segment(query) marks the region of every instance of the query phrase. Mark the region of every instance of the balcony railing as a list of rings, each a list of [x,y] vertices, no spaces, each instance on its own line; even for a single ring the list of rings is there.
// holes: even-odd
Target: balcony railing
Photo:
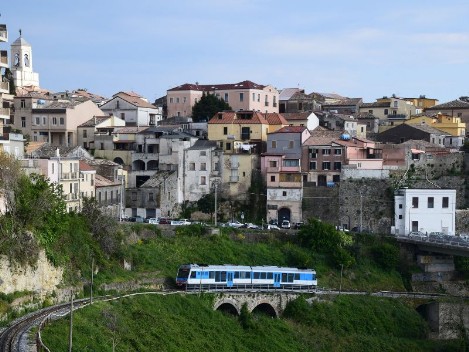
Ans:
[[[74,172],[70,173],[62,173],[61,176],[61,180],[78,180],[78,172]]]
[[[65,200],[68,201],[74,201],[79,199],[78,194],[79,193],[70,193],[65,195]]]

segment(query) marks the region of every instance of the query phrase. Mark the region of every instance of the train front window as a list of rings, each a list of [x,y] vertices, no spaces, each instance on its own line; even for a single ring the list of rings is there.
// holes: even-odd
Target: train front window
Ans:
[[[178,271],[177,277],[180,278],[188,278],[189,276],[189,274],[190,270],[188,269],[182,268],[181,267]]]
[[[191,277],[192,278],[196,278],[197,272],[196,271],[192,271],[191,274],[190,278]]]

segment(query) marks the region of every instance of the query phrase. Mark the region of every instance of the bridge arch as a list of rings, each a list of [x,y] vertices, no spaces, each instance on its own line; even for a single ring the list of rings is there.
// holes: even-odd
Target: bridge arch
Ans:
[[[257,304],[252,310],[252,314],[261,313],[275,318],[279,316],[277,310],[269,303],[265,302],[263,303]]]
[[[222,300],[217,302],[214,306],[214,310],[218,310],[224,312],[234,315],[240,315],[240,309],[238,306],[237,302],[231,299],[224,299]]]

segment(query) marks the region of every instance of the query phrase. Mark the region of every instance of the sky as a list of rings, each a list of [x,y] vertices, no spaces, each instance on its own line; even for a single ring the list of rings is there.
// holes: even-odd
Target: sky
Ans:
[[[23,38],[32,45],[33,69],[40,74],[40,87],[55,91],[85,88],[90,92],[108,97],[120,91],[135,91],[152,102],[166,93],[167,89],[186,83],[212,84],[233,83],[249,80],[262,85],[270,84],[279,89],[297,87],[310,92],[335,93],[349,97],[361,97],[367,103],[384,96],[416,97],[423,95],[445,102],[469,95],[469,0],[399,0],[390,1],[347,0],[325,1],[303,0],[185,0],[171,1],[149,0],[86,0],[74,1],[52,0],[25,0],[21,1],[5,1],[0,8],[0,22],[7,25],[9,42],[0,46],[2,50],[10,50],[10,44],[18,38],[20,28]]]

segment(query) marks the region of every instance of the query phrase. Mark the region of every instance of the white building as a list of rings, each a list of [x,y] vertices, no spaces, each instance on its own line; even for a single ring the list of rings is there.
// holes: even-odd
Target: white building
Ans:
[[[420,231],[424,233],[437,232],[441,232],[447,234],[455,234],[455,219],[456,197],[456,190],[452,189],[399,189],[395,194],[395,235],[407,235],[413,231]]]

